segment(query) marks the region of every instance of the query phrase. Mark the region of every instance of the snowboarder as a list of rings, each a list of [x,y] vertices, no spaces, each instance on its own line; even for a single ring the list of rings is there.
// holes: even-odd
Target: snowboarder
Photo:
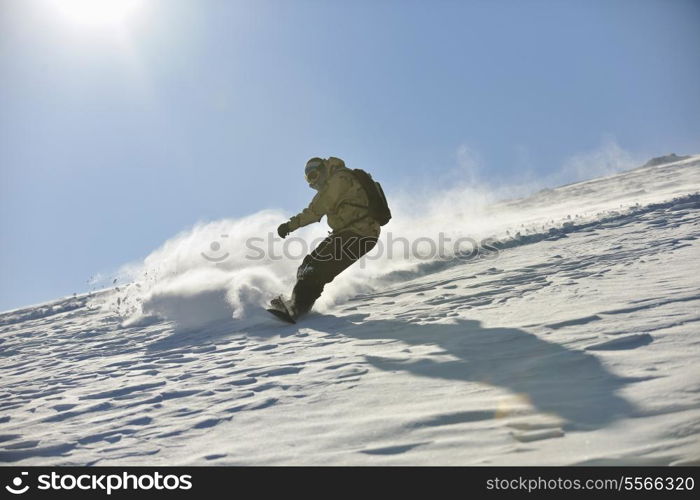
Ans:
[[[293,322],[300,316],[308,312],[321,294],[326,284],[376,246],[380,231],[380,226],[386,224],[391,217],[381,186],[372,180],[370,175],[359,169],[352,170],[347,168],[341,159],[332,157],[325,159],[315,157],[306,162],[305,177],[310,187],[318,191],[308,207],[278,227],[278,235],[283,238],[296,229],[320,221],[324,214],[333,231],[304,259],[297,272],[297,279],[290,302],[280,297],[272,301],[270,312],[285,320]]]

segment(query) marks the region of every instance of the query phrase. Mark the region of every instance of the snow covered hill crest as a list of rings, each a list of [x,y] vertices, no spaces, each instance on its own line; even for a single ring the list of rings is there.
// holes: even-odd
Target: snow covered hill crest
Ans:
[[[700,156],[661,158],[628,172],[538,192],[530,197],[474,207],[454,201],[454,216],[447,222],[437,213],[392,222],[388,230],[407,239],[442,234],[488,241],[493,251],[481,258],[464,258],[457,250],[432,258],[380,256],[338,278],[314,312],[296,326],[279,323],[259,308],[272,294],[287,290],[299,259],[264,260],[248,266],[232,248],[233,256],[220,266],[200,258],[202,249],[225,233],[247,238],[267,228],[282,215],[266,211],[243,220],[211,223],[181,234],[150,255],[137,271],[150,277],[123,286],[0,314],[0,463],[18,465],[265,464],[558,465],[573,464],[700,465],[700,286]]]

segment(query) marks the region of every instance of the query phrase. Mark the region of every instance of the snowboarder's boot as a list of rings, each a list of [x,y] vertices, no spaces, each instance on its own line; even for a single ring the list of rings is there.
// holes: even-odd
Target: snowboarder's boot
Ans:
[[[271,300],[270,307],[266,310],[271,313],[280,319],[286,322],[291,323],[296,323],[296,315],[293,307],[291,303],[286,300],[281,295]]]

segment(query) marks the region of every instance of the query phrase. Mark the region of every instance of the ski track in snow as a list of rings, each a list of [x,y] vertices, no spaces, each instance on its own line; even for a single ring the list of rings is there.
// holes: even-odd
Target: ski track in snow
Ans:
[[[95,297],[79,296],[0,315],[0,462],[13,465],[280,464],[418,464],[429,465],[700,464],[700,291],[696,272],[700,267],[700,197],[691,189],[671,185],[676,200],[644,205],[640,209],[505,245],[497,259],[434,263],[389,281],[383,289],[353,298],[326,314],[313,313],[296,325],[286,325],[262,315],[248,322],[224,321],[186,332],[163,320],[123,328],[120,318],[94,305]],[[567,189],[614,195],[611,179],[577,184]],[[684,169],[700,169],[697,161],[681,163]],[[668,181],[677,173],[663,165]],[[556,189],[540,196],[557,197]]]

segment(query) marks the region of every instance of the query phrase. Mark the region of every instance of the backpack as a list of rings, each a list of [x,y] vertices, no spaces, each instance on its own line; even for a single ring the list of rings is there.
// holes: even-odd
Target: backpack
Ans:
[[[361,169],[352,169],[351,172],[358,181],[366,193],[368,200],[368,205],[369,216],[375,220],[382,226],[387,224],[392,217],[384,192],[379,182],[374,181],[369,173]]]

